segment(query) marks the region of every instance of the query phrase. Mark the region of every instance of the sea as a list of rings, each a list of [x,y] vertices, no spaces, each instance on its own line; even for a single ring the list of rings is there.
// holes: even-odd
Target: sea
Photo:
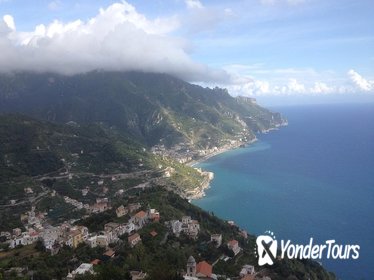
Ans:
[[[335,273],[339,279],[345,280],[366,279],[374,279],[374,103],[364,104],[306,105],[271,108],[279,112],[288,119],[289,125],[267,134],[258,134],[258,141],[253,144],[217,155],[197,165],[203,169],[214,172],[215,176],[204,198],[191,202],[223,218],[234,222],[242,228],[255,235],[259,235],[271,230],[278,240],[290,240],[295,244],[308,244],[311,237],[315,244],[323,244],[328,240],[335,240],[336,244],[360,246],[358,259],[333,260],[324,258],[319,260],[326,269]]]

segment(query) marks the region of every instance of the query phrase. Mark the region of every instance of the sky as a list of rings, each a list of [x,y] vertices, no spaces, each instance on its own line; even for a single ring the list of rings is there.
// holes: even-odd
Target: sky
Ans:
[[[374,101],[374,0],[349,1],[345,0],[238,0],[231,1],[211,0],[130,0],[126,1],[66,0],[0,0],[0,73],[25,70],[58,72],[67,75],[100,69],[122,71],[131,70],[167,73],[191,82],[210,87],[218,86],[227,88],[232,95],[250,96],[271,104],[283,103],[358,101]]]

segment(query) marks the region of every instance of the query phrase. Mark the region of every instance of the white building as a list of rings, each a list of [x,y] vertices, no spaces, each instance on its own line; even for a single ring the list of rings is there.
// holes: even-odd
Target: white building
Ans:
[[[99,235],[98,237],[97,235],[96,242],[97,246],[102,247],[106,247],[108,246],[110,242],[109,243],[109,239],[107,235]]]
[[[89,237],[86,241],[87,244],[92,248],[98,247],[97,246],[97,236],[91,236],[93,237]]]
[[[170,221],[171,231],[172,229],[173,234],[177,236],[178,237],[179,237],[181,232],[182,232],[182,229],[183,223],[178,220],[172,220],[174,221]]]
[[[52,226],[47,228],[42,232],[40,234],[40,238],[41,238],[46,249],[52,250],[51,249],[54,244],[58,239],[60,234],[60,230],[57,228]]]
[[[222,235],[220,234],[212,234],[211,237],[211,242],[214,242],[216,247],[217,247],[217,248],[221,246],[222,242]]]
[[[240,277],[243,277],[247,275],[251,275],[255,274],[255,270],[253,265],[248,265],[248,264],[243,266],[240,272]]]
[[[87,273],[90,274],[94,274],[93,265],[88,263],[82,263],[77,269],[67,275],[66,279],[69,280],[73,280],[78,275],[83,275]]]

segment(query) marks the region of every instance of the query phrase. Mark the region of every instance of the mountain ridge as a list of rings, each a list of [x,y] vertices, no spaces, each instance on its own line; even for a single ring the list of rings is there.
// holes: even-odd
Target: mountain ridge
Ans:
[[[24,72],[0,75],[0,112],[17,112],[37,118],[54,122],[63,123],[71,121],[79,123],[87,123],[98,122],[117,129],[129,135],[149,147],[162,143],[169,148],[181,142],[188,143],[191,148],[209,148],[222,145],[221,141],[226,141],[240,135],[250,140],[255,138],[255,133],[281,124],[285,121],[279,113],[273,113],[257,105],[253,99],[237,98],[230,96],[227,90],[218,88],[210,89],[188,83],[169,75],[163,74],[132,72],[111,72],[96,71],[72,76],[67,76],[50,73],[30,73]]]

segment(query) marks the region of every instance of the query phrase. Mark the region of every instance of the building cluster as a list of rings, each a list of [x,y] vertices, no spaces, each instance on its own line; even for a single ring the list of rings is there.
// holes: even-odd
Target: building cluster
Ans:
[[[45,220],[46,213],[36,212],[34,207],[32,207],[31,210],[26,213],[21,215],[21,220],[25,225],[26,231],[23,231],[19,228],[15,228],[10,232],[5,231],[0,233],[0,242],[4,243],[8,243],[10,248],[14,248],[19,245],[28,245],[34,243],[39,240],[39,233],[44,229],[43,225]]]
[[[57,226],[53,226],[45,222],[46,213],[38,213],[33,206],[30,211],[20,216],[26,230],[24,232],[19,228],[12,229],[12,232],[0,232],[0,242],[4,242],[8,243],[10,248],[14,248],[20,245],[29,245],[40,241],[52,255],[58,253],[61,247],[66,246],[76,248],[81,244],[86,243],[90,248],[101,247],[107,249],[100,260],[98,259],[94,260],[90,263],[83,263],[76,269],[68,273],[66,280],[72,280],[83,274],[94,274],[93,266],[115,257],[115,252],[111,249],[109,245],[120,241],[120,237],[126,234],[128,243],[130,247],[134,247],[142,241],[138,231],[151,222],[159,222],[160,218],[160,213],[155,209],[149,208],[143,211],[141,203],[134,203],[126,205],[121,205],[114,210],[119,221],[127,221],[122,223],[118,222],[112,222],[106,223],[101,231],[94,233],[90,233],[87,227],[80,225],[75,225],[73,221],[63,223]],[[200,231],[200,226],[199,221],[192,219],[191,216],[184,216],[179,220],[174,220],[166,221],[165,224],[168,228],[170,233],[179,238],[182,234],[194,240],[198,238]],[[183,274],[185,280],[218,279],[220,276],[213,273],[214,263],[211,266],[205,259],[197,263],[192,255],[188,260],[186,270]],[[90,206],[85,205],[78,201],[68,197],[64,197],[65,202],[69,203],[80,209],[88,209],[90,214],[105,211],[111,208],[108,198],[98,198],[94,204]],[[233,257],[237,256],[242,250],[238,241],[234,239],[224,242],[222,234],[216,233],[210,235],[210,242],[216,247],[226,246],[232,253]],[[241,269],[236,279],[247,280],[253,280],[257,279],[255,270],[252,265],[246,264]],[[148,275],[141,271],[132,271],[131,274],[132,279],[145,279]],[[247,238],[247,232],[240,230],[240,234],[243,238]],[[231,258],[224,255],[220,258],[226,261]],[[158,234],[153,230],[150,235],[154,237]],[[235,226],[234,222],[230,221],[229,224]]]
[[[89,210],[89,204],[83,204],[83,203],[78,201],[78,200],[68,197],[69,196],[64,196],[64,200],[66,203],[71,205],[77,208],[78,209],[84,209]]]
[[[197,239],[200,229],[200,225],[198,221],[197,220],[193,220],[190,216],[183,216],[181,221],[179,220],[173,220],[165,222],[165,223],[173,234],[177,237],[179,237],[181,233],[183,233],[188,236],[188,237],[193,239]]]
[[[136,232],[145,226],[148,222],[158,222],[160,218],[160,213],[155,209],[142,210],[138,211],[142,206],[138,203],[130,204],[126,207],[122,205],[116,209],[117,216],[121,217],[129,213],[130,217],[126,223],[117,223],[111,222],[104,225],[104,229],[97,233],[89,233],[88,228],[80,225],[73,225],[73,221],[64,223],[56,227],[44,222],[44,215],[36,214],[34,206],[27,214],[22,216],[26,230],[24,232],[19,228],[13,229],[12,233],[8,232],[0,232],[0,242],[8,243],[10,248],[14,248],[20,245],[29,245],[35,243],[40,240],[43,244],[52,254],[56,254],[62,246],[67,246],[75,248],[80,244],[84,243],[88,244],[91,248],[98,247],[108,247],[109,244],[119,242],[119,237],[125,234],[129,234],[128,241],[132,248],[141,241],[140,235]],[[104,203],[107,201],[100,201],[97,203]]]
[[[91,205],[87,204],[83,204],[83,203],[75,199],[71,198],[67,196],[64,196],[64,201],[69,204],[75,206],[78,210],[82,209],[86,209],[89,213],[100,213],[105,211],[111,209],[111,206],[108,198],[97,198],[95,203]]]
[[[39,240],[42,241],[46,249],[50,250],[52,254],[56,253],[61,246],[69,246],[75,248],[82,242],[87,239],[88,233],[88,229],[83,226],[74,226],[67,222],[66,222],[61,225],[56,227],[50,225],[46,223],[42,226],[34,227],[26,227],[26,231],[22,232],[21,229],[17,228],[13,229],[13,233],[7,241],[10,248],[14,248],[20,245],[29,245],[35,243]]]
[[[249,141],[248,136],[248,132],[247,125],[244,121],[237,117],[236,120],[241,124],[243,128],[229,141],[225,140],[221,140],[216,147],[213,143],[207,142],[207,149],[196,150],[193,144],[181,142],[171,147],[167,147],[163,144],[156,145],[151,148],[151,152],[156,155],[166,158],[171,158],[181,163],[186,163],[198,158],[199,158],[225,150],[237,147]],[[209,140],[211,140],[209,136]]]
[[[181,163],[186,163],[191,161],[194,159],[206,156],[218,152],[222,149],[227,149],[231,147],[236,147],[238,143],[238,140],[232,140],[226,144],[222,143],[223,147],[219,148],[215,146],[213,147],[201,150],[195,150],[193,146],[185,143],[181,143],[177,144],[170,148],[166,148],[163,144],[159,145],[156,145],[151,148],[151,151],[153,154],[168,158],[172,158]]]
[[[184,279],[187,280],[206,280],[217,279],[221,276],[213,273],[213,269],[214,265],[218,260],[212,265],[204,260],[197,263],[194,257],[190,256],[187,262],[186,272],[183,273]],[[234,257],[238,255],[242,249],[241,248],[237,240],[232,239],[225,243],[223,243],[223,239],[222,234],[218,233],[210,235],[210,242],[217,248],[223,245],[227,247],[232,252]],[[256,278],[255,270],[253,265],[245,264],[241,269],[238,276],[234,279],[248,280],[263,279],[261,278]],[[230,257],[224,255],[219,258],[224,261],[229,261]],[[189,221],[189,217],[185,217],[181,220]],[[270,280],[269,278],[265,280]]]
[[[128,214],[129,213],[133,213],[135,211],[139,210],[141,207],[140,203],[132,203],[134,204],[130,204],[127,206],[126,207],[122,205],[120,206],[116,209],[116,213],[117,217],[122,217]]]
[[[186,267],[186,271],[184,274],[184,280],[214,280],[218,279],[218,275],[213,273],[213,266],[205,261],[201,261],[197,263],[194,257],[190,256],[188,259]],[[255,269],[253,265],[246,264],[242,268],[239,274],[238,279],[245,280],[256,280],[256,274]],[[267,279],[270,280],[272,279]]]
[[[92,205],[90,205],[89,210],[90,213],[100,213],[108,210],[112,208],[111,206],[108,198],[97,198],[95,203]]]
[[[14,248],[19,245],[29,245],[36,242],[39,238],[39,234],[38,232],[34,230],[30,230],[23,232],[18,228],[14,228],[11,236],[8,232],[1,232],[2,236],[6,236],[7,238],[6,242],[10,243],[9,244],[9,248]]]
[[[147,223],[152,222],[158,222],[160,218],[159,212],[155,209],[149,209],[146,211],[141,210],[137,212],[135,212],[141,208],[141,206],[139,203],[129,204],[126,208],[122,205],[116,209],[117,216],[121,217],[125,215],[130,214],[129,220],[125,223],[117,223],[111,222],[104,225],[104,229],[100,232],[95,234],[90,234],[85,241],[91,248],[100,247],[108,247],[109,244],[118,242],[120,237],[125,234],[129,235],[128,236],[128,242],[132,248],[141,241],[140,235],[136,232],[144,227]]]
[[[196,152],[194,151],[193,150],[189,144],[181,142],[182,143],[177,144],[170,148],[166,148],[163,144],[153,146],[151,149],[151,152],[156,155],[158,155],[164,157],[172,158],[181,163],[185,163],[190,161],[196,156]]]
[[[31,207],[31,210],[23,214],[21,214],[20,218],[22,223],[26,224],[29,227],[33,227],[37,229],[41,228],[45,220],[45,218],[47,215],[47,213],[37,212],[36,213],[35,207]]]

